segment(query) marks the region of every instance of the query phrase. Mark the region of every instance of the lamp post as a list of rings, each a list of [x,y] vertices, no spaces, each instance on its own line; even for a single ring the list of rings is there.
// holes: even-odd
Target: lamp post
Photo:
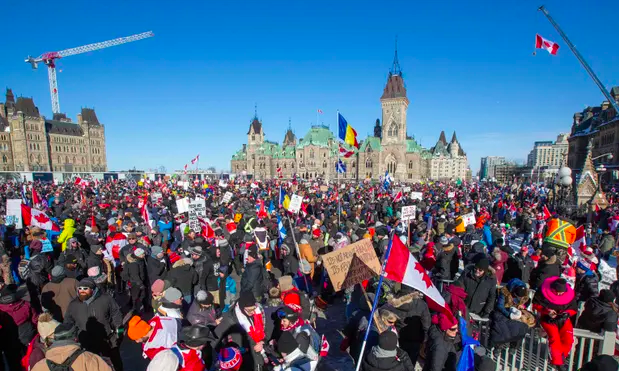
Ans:
[[[569,215],[571,211],[572,207],[571,202],[568,197],[570,193],[569,189],[573,182],[572,175],[572,171],[568,166],[564,166],[559,169],[556,179],[554,183],[553,190],[555,190],[555,194],[553,200],[553,206],[556,211],[561,214]],[[557,192],[555,186],[558,184],[560,188]]]

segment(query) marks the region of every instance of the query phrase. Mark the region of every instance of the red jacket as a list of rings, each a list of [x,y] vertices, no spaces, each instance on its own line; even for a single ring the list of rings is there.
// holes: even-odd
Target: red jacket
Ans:
[[[10,315],[13,320],[17,326],[19,326],[29,321],[36,327],[38,321],[38,317],[37,313],[33,310],[29,302],[23,300],[19,300],[15,302],[10,304],[0,304],[0,310]]]
[[[183,361],[183,366],[178,369],[180,371],[205,371],[205,366],[202,360],[201,351],[193,349],[187,349],[181,348],[181,352],[183,357],[184,363]]]

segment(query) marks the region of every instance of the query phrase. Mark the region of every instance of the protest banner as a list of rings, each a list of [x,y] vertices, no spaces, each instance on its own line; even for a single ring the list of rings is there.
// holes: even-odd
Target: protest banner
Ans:
[[[154,202],[152,203],[157,202],[162,199],[162,193],[160,192],[153,192],[151,195],[151,201]]]
[[[329,188],[327,185],[321,185],[320,187],[320,191],[323,192],[327,192]]]
[[[226,188],[228,186],[226,182],[222,180],[219,181],[219,186],[222,188]]]
[[[229,191],[225,193],[222,200],[223,203],[229,203],[232,198],[233,195],[231,191],[230,193]]]
[[[448,192],[448,198],[454,198],[455,196],[455,192],[451,191],[453,192]]]
[[[187,212],[188,210],[189,199],[185,197],[186,198],[178,199],[176,201],[177,209],[179,214]]]
[[[413,200],[422,200],[423,196],[423,193],[421,192],[411,192],[410,194],[410,198]]]
[[[295,195],[297,194],[293,195],[289,205],[288,211],[292,212],[293,213],[298,213],[301,207],[302,201],[302,197],[299,195]]]
[[[23,229],[23,222],[21,209],[22,199],[7,199],[6,214],[6,220],[5,224],[8,226],[10,225],[14,225],[16,229]]]
[[[50,240],[46,238],[40,238],[39,240],[41,241],[42,245],[42,249],[41,251],[42,253],[53,252],[53,248],[52,244]]]
[[[411,191],[411,187],[409,186],[407,186],[403,188],[403,192],[407,193]]]
[[[474,225],[476,222],[475,216],[473,212],[469,213],[468,213],[462,216],[463,222],[465,227],[469,225]]]
[[[191,230],[199,234],[202,230],[201,225],[198,218],[206,219],[206,205],[204,199],[198,198],[199,199],[194,199],[189,202],[188,207],[188,223]]]
[[[370,239],[362,239],[362,240],[322,256],[323,262],[335,291],[358,284],[380,274],[381,270],[381,266],[377,257]]]
[[[416,207],[417,206],[414,205],[410,206],[403,206],[401,210],[401,215],[400,219],[407,222],[410,221],[414,220],[416,215]]]

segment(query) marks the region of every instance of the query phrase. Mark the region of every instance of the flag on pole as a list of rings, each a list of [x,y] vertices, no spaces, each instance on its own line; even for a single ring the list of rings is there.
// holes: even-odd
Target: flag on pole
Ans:
[[[192,165],[198,162],[199,160],[199,153],[196,157],[191,160],[191,163]]]
[[[24,184],[23,183],[21,192],[22,196],[22,200],[23,204],[30,206],[30,202],[26,195],[26,185]]]
[[[400,201],[401,200],[403,196],[402,191],[399,191],[395,196],[393,200],[394,203],[396,203]]]
[[[337,174],[338,173],[345,173],[346,171],[346,165],[342,162],[341,158],[340,160],[339,158],[336,167]]]
[[[544,38],[538,34],[536,34],[536,39],[535,48],[538,49],[544,49],[548,51],[551,55],[556,55],[559,48],[559,45],[556,43],[551,41]]]
[[[385,174],[383,181],[383,185],[385,189],[388,189],[391,184],[392,180],[392,177],[390,176],[388,171],[386,171]]]
[[[36,205],[34,206],[41,204],[41,200],[37,193],[35,188],[33,184],[32,189],[32,193],[33,205]]]
[[[152,231],[151,219],[150,214],[148,210],[147,203],[147,196],[144,196],[144,198],[141,207],[141,215],[143,219],[148,226],[150,231],[151,229]]]
[[[431,280],[423,266],[417,261],[397,235],[394,234],[390,255],[385,268],[385,277],[413,288],[423,293],[428,302],[428,306],[438,311],[451,315],[451,311],[446,306],[445,300]]]
[[[43,212],[37,209],[35,209],[21,203],[21,210],[22,214],[23,222],[26,226],[35,226],[45,230],[60,231],[60,228]]]
[[[278,224],[279,237],[280,243],[287,237],[287,232],[286,228],[285,228],[280,216],[278,214],[277,218]]]
[[[323,114],[323,111],[320,109],[319,109],[316,111],[320,114]]]
[[[269,215],[270,214],[273,214],[275,212],[275,208],[273,200],[271,200],[270,203],[268,210]]]
[[[282,168],[280,167],[278,167],[276,171],[278,173],[278,177],[281,178],[283,178],[282,172]]]
[[[339,154],[345,158],[350,158],[353,154],[354,156],[354,152],[353,150],[349,150],[345,149],[340,143],[339,148]]]
[[[259,205],[259,209],[257,214],[258,218],[262,218],[262,219],[267,217],[267,213],[265,209],[264,200],[260,200]]]
[[[550,219],[552,216],[546,205],[544,205],[543,208],[543,219],[546,220]]]
[[[359,144],[357,140],[357,132],[349,125],[344,117],[338,112],[338,118],[339,138],[346,143],[359,149]]]

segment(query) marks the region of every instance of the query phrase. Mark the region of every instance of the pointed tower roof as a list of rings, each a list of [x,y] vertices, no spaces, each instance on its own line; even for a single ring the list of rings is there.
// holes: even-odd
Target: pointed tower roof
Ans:
[[[13,95],[12,89],[11,89],[7,87],[6,90],[6,99],[5,104],[6,102],[7,106],[10,104],[14,104],[15,102],[14,93]]]
[[[457,137],[456,136],[456,132],[454,131],[452,136],[451,143],[458,143]]]
[[[18,97],[15,105],[16,111],[21,111],[25,116],[32,117],[39,117],[39,111],[37,107],[36,107],[32,98],[22,97]]]
[[[441,134],[440,134],[438,142],[442,143],[443,145],[447,146],[447,143],[445,133],[444,131],[441,131]]]
[[[93,125],[101,125],[99,121],[95,112],[94,108],[82,108],[81,111],[82,120],[88,122],[88,124]]]
[[[284,140],[282,144],[284,147],[290,145],[294,146],[296,143],[296,137],[291,127],[291,120],[289,117],[289,125],[287,130],[285,136]]]
[[[250,127],[247,134],[248,134],[252,131],[252,127],[255,134],[260,133],[262,129],[262,124],[257,115],[257,104],[255,104],[255,113],[253,118],[250,124]]]
[[[406,98],[407,94],[402,75],[401,67],[400,67],[397,50],[397,37],[396,42],[394,58],[392,66],[389,72],[389,77],[382,96],[381,95],[381,99],[399,98],[403,97]]]

